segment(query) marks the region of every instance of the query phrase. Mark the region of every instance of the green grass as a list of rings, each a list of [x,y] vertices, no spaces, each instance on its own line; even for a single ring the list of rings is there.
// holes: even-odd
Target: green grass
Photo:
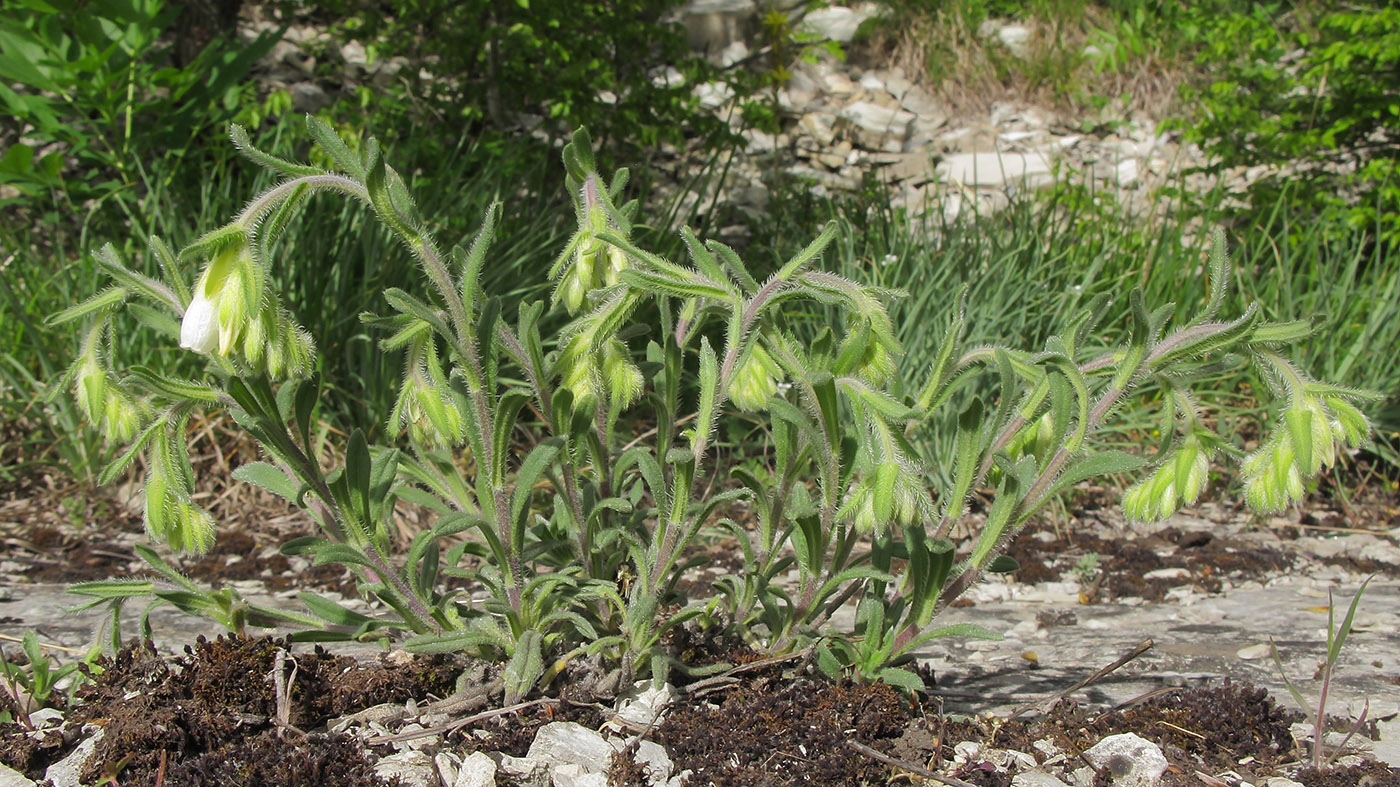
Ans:
[[[0,471],[10,476],[28,466],[55,468],[76,479],[93,479],[112,454],[82,424],[69,396],[54,389],[76,350],[78,326],[45,327],[45,318],[104,287],[90,254],[110,241],[129,265],[158,276],[156,261],[147,258],[145,238],[155,232],[176,249],[233,217],[256,192],[274,182],[250,163],[229,155],[201,161],[157,158],[139,170],[139,180],[87,213],[77,214],[62,203],[25,205],[23,221],[6,222],[4,245],[16,250],[6,266],[9,283],[0,299],[0,419],[11,425],[0,455]],[[298,318],[316,336],[323,375],[336,383],[322,399],[322,414],[342,428],[379,428],[390,411],[401,373],[398,354],[385,355],[357,317],[364,310],[381,310],[384,286],[421,287],[411,256],[376,225],[367,224],[364,207],[325,196],[307,203],[302,216],[271,250],[271,277]],[[437,236],[445,246],[469,241],[491,201],[504,201],[501,238],[483,272],[483,286],[502,297],[509,315],[520,300],[547,296],[545,273],[572,226],[564,195],[555,188],[553,152],[529,143],[465,141],[443,150],[421,147],[396,158],[428,216],[438,219]],[[121,323],[112,352],[126,365],[141,363],[172,371],[198,372],[198,360],[178,349],[172,339],[128,319]],[[293,159],[310,146],[295,124],[285,124],[258,142],[272,153]],[[187,282],[196,277],[203,260],[185,260]]]
[[[844,227],[832,266],[861,282],[907,292],[890,310],[907,352],[902,367],[907,386],[918,387],[934,356],[960,287],[968,284],[967,320],[970,343],[999,342],[1037,350],[1096,293],[1108,293],[1116,302],[1098,332],[1108,343],[1124,338],[1129,323],[1126,297],[1133,286],[1142,286],[1148,305],[1176,302],[1178,318],[1194,313],[1209,297],[1204,272],[1206,233],[1180,206],[1162,204],[1153,216],[1135,216],[1078,188],[1060,187],[1039,196],[1014,197],[1010,206],[994,216],[963,215],[949,220],[936,210],[915,219],[881,201],[838,201],[818,210],[809,205],[787,217],[785,234],[800,235],[799,227],[833,215]],[[1268,319],[1313,319],[1316,335],[1290,350],[1299,365],[1324,379],[1388,393],[1391,402],[1373,405],[1370,412],[1384,441],[1400,433],[1395,404],[1400,398],[1400,357],[1376,348],[1400,347],[1400,258],[1365,234],[1325,222],[1306,227],[1285,226],[1281,220],[1275,224],[1240,228],[1227,233],[1238,286],[1228,312],[1239,315],[1247,302],[1258,302]],[[957,404],[947,405],[945,416],[914,436],[926,462],[941,482],[946,470],[937,459],[951,456]],[[1258,420],[1268,415],[1248,393],[1263,383],[1249,378],[1233,378],[1219,398],[1207,402],[1222,419]],[[1151,390],[1145,390],[1108,438],[1140,443],[1160,426]],[[1382,442],[1377,448],[1395,464],[1395,453]]]

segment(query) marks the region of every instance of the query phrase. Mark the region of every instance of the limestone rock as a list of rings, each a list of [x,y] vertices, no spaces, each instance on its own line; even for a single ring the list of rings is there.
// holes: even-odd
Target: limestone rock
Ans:
[[[497,767],[496,763],[483,752],[478,751],[471,754],[462,760],[456,772],[455,779],[450,787],[495,787]]]
[[[887,150],[891,152],[901,152],[915,117],[912,113],[900,109],[886,107],[866,101],[855,101],[841,110],[840,117],[852,130],[856,140],[861,146],[874,150]]]
[[[331,102],[329,96],[318,86],[314,83],[308,82],[294,84],[290,89],[293,107],[296,112],[302,113],[313,114]]]
[[[1069,787],[1063,781],[1045,772],[1032,770],[1015,774],[1011,782],[1012,787]]]
[[[88,760],[105,734],[105,730],[95,725],[84,725],[83,733],[90,736],[85,739],[66,757],[48,767],[45,772],[45,779],[52,783],[53,787],[80,787],[80,775]]]
[[[26,777],[22,774],[0,763],[0,787],[34,787],[34,782]]]
[[[637,682],[630,691],[622,695],[618,701],[616,716],[618,720],[642,727],[646,727],[659,724],[664,720],[666,707],[676,701],[679,695],[675,687],[668,683],[656,688],[650,680]]]
[[[552,722],[539,729],[526,757],[544,763],[557,772],[557,766],[572,764],[593,772],[607,772],[614,749],[599,733],[574,722]]]
[[[1124,733],[1106,737],[1084,753],[1085,759],[1096,768],[1109,771],[1113,778],[1113,784],[1119,787],[1151,787],[1160,783],[1161,777],[1168,767],[1168,762],[1159,747],[1133,733]]]
[[[804,16],[798,27],[799,31],[841,43],[851,43],[860,25],[873,16],[873,7],[868,3],[858,9],[835,5],[825,8],[819,8],[811,11]]]
[[[508,755],[502,755],[498,763],[499,773],[506,778],[507,782],[522,787],[548,787],[551,781],[548,766],[544,763],[528,758],[519,758]]]
[[[608,776],[604,773],[589,771],[576,764],[566,764],[552,769],[552,787],[608,787]]]
[[[437,787],[438,783],[437,769],[432,757],[421,751],[411,750],[381,758],[374,766],[375,773],[386,780],[398,778],[405,787]]]
[[[1047,185],[1053,178],[1050,160],[1043,155],[1036,153],[960,153],[949,156],[939,163],[937,170],[943,180],[965,186],[995,187],[1018,181],[1030,186]]]
[[[744,39],[749,31],[756,26],[758,17],[756,0],[692,0],[682,11],[682,21],[686,28],[688,41],[693,51],[714,55],[720,53],[732,42]]]

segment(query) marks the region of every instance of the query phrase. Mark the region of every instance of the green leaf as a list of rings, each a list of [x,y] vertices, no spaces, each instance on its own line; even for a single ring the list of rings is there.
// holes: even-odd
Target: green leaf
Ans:
[[[159,574],[171,582],[195,594],[204,594],[203,590],[162,558],[151,548],[143,544],[134,544],[133,549],[141,559]]]
[[[789,281],[807,264],[818,257],[836,236],[838,227],[836,221],[829,221],[824,227],[822,231],[809,245],[783,265],[783,266],[774,277],[781,281]]]
[[[125,288],[114,286],[106,289],[76,305],[52,315],[45,320],[45,324],[49,326],[55,326],[83,318],[91,314],[104,312],[112,310],[121,305],[129,293]]]
[[[364,433],[358,427],[351,434],[346,446],[345,477],[349,492],[353,495],[352,500],[361,523],[367,528],[372,525],[371,512],[371,479],[373,464]]]
[[[928,692],[924,680],[912,672],[902,668],[887,667],[876,673],[875,677],[880,681],[911,694],[919,694]]]
[[[967,497],[978,468],[983,417],[983,410],[980,398],[974,397],[959,416],[956,440],[956,454],[954,486],[948,496],[944,516],[947,521],[955,522],[961,518],[967,502]]]
[[[1354,616],[1362,596],[1367,586],[1373,577],[1368,577],[1362,584],[1354,596],[1341,624],[1337,629],[1334,637],[1331,627],[1331,607],[1329,603],[1329,637],[1327,659],[1328,665],[1333,665],[1337,662],[1342,647],[1351,630]]]
[[[531,691],[544,672],[543,653],[544,638],[539,632],[531,629],[525,631],[515,645],[515,650],[502,675],[505,695],[504,700],[506,705],[514,704]]]
[[[362,182],[366,176],[363,163],[348,147],[340,136],[328,125],[312,115],[307,115],[306,121],[308,129],[317,144],[343,172]]]
[[[198,381],[176,378],[161,374],[146,366],[132,366],[130,371],[145,387],[153,393],[175,402],[192,402],[210,404],[218,402],[223,394],[212,386]]]
[[[233,471],[232,477],[236,480],[255,485],[267,490],[299,506],[302,487],[281,469],[271,463],[258,461],[242,465]]]
[[[717,401],[719,396],[718,367],[717,357],[706,336],[701,338],[699,378],[699,400],[697,408],[697,416],[693,436],[690,442],[692,451],[699,451],[708,440],[714,428],[715,420],[718,414]]]
[[[306,176],[324,174],[323,170],[312,166],[297,164],[266,153],[256,148],[251,142],[245,129],[237,124],[231,124],[229,133],[236,149],[245,157],[262,167],[290,178],[297,178]]]
[[[1003,554],[993,559],[987,566],[985,570],[987,573],[996,574],[1012,573],[1020,569],[1020,564],[1011,556]]]
[[[123,453],[104,468],[97,480],[98,484],[102,486],[109,484],[125,471],[131,463],[141,452],[149,441],[164,425],[164,421],[158,420],[146,427],[143,431]]]
[[[511,519],[523,531],[525,513],[530,500],[534,483],[554,461],[558,455],[563,444],[562,438],[556,437],[535,446],[522,463],[516,478],[511,507]]]
[[[732,277],[733,277],[749,295],[755,293],[760,289],[760,285],[751,275],[737,253],[729,247],[717,241],[712,240],[706,242],[705,246],[720,258]]]
[[[151,595],[155,589],[154,583],[149,581],[133,580],[106,580],[73,584],[66,587],[66,592],[78,595],[90,596],[99,599],[126,599]]]
[[[682,278],[661,273],[633,268],[627,268],[621,272],[620,279],[631,287],[676,298],[697,297],[723,301],[727,301],[731,294],[728,290],[698,277]]]
[[[307,608],[311,613],[325,621],[337,626],[360,626],[373,620],[362,614],[348,609],[336,602],[319,595],[308,592],[300,592],[296,596]]]

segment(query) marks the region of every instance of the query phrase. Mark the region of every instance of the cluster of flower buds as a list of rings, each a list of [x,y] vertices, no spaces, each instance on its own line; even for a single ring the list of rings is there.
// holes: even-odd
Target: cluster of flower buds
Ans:
[[[188,475],[181,468],[188,468],[188,457],[185,451],[183,430],[176,434],[170,434],[164,429],[151,442],[148,473],[144,490],[145,502],[144,509],[146,530],[151,540],[167,542],[174,551],[204,554],[212,545],[215,538],[215,524],[212,515],[191,501]]]
[[[600,185],[596,175],[590,174],[585,181],[580,194],[581,204],[578,230],[566,248],[565,257],[568,263],[561,276],[555,291],[555,300],[563,302],[570,315],[577,314],[585,304],[589,293],[601,287],[610,287],[618,283],[620,272],[627,267],[627,255],[620,249],[601,240],[597,235],[612,226],[600,192]]]
[[[461,406],[443,371],[431,334],[424,334],[410,345],[407,355],[407,373],[389,422],[391,431],[397,426],[407,428],[411,443],[431,450],[444,449],[460,445],[466,440],[466,431]]]
[[[882,386],[889,382],[896,372],[895,358],[903,351],[894,338],[888,316],[878,305],[873,303],[868,307],[875,310],[874,314],[862,315],[843,343],[841,351],[844,355],[850,345],[860,342],[859,356],[851,368],[851,373],[873,386]]]
[[[756,340],[747,357],[734,373],[728,387],[728,397],[739,410],[751,412],[760,410],[767,406],[768,399],[776,393],[785,373],[764,347],[761,341]]]
[[[265,271],[255,258],[249,238],[245,234],[219,251],[209,260],[194,289],[182,321],[180,346],[199,353],[238,357],[251,368],[266,372],[271,378],[299,377],[310,369],[314,350],[310,336],[293,322],[274,294],[265,285]]]
[[[1303,393],[1295,396],[1268,440],[1242,463],[1247,501],[1258,511],[1279,512],[1302,499],[1304,492],[1304,480],[1318,474],[1324,466],[1330,467],[1335,463],[1337,443],[1350,448],[1356,448],[1369,432],[1369,422],[1353,404],[1338,396]]]
[[[560,385],[572,392],[575,410],[592,408],[601,397],[606,397],[611,410],[619,411],[636,401],[644,389],[644,379],[640,370],[632,360],[625,344],[617,338],[610,338],[601,343],[601,347],[593,348],[593,331],[581,331],[570,338],[561,352],[556,365],[562,370]]]
[[[882,534],[891,523],[903,526],[910,525],[929,512],[928,496],[914,475],[897,459],[886,459],[878,464],[874,473],[864,478],[850,490],[846,500],[837,514],[838,518],[852,520],[858,532]]]
[[[116,444],[129,443],[151,418],[150,406],[146,401],[132,397],[122,386],[103,362],[99,352],[100,338],[105,330],[105,323],[94,327],[72,370],[76,399],[88,422],[98,427],[107,441]]]
[[[1152,473],[1126,491],[1123,496],[1123,507],[1128,518],[1133,521],[1148,522],[1163,519],[1176,512],[1180,506],[1194,504],[1207,485],[1209,474],[1209,465],[1214,453],[1206,435],[1192,430],[1182,441],[1173,454]]]

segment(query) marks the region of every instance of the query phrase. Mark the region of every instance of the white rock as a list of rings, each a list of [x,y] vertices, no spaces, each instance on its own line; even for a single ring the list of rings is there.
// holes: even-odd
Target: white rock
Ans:
[[[1388,543],[1378,541],[1364,546],[1358,552],[1358,559],[1362,561],[1368,560],[1391,565],[1400,565],[1400,548]]]
[[[1011,782],[1012,787],[1068,787],[1063,781],[1045,772],[1032,770],[1015,774]]]
[[[1269,777],[1263,787],[1305,787],[1302,783],[1293,780],[1286,777],[1279,776]]]
[[[841,43],[851,43],[860,25],[873,15],[868,6],[857,9],[840,6],[814,9],[804,16],[798,28],[801,32],[812,34]]]
[[[944,181],[969,186],[995,187],[1018,181],[1033,186],[1048,184],[1053,178],[1051,163],[1047,157],[1034,153],[961,153],[950,155],[938,164],[937,171]]]
[[[83,734],[91,736],[85,739],[66,757],[48,767],[45,772],[45,779],[53,783],[53,787],[79,787],[81,783],[79,777],[88,760],[105,734],[105,730],[95,725],[84,725]]]
[[[438,776],[435,761],[423,751],[412,750],[381,758],[374,766],[375,773],[386,780],[397,778],[407,787],[438,787]]]
[[[552,769],[552,787],[608,787],[608,777],[603,773],[587,771],[577,764],[566,764]]]
[[[640,740],[633,758],[635,762],[641,764],[648,780],[651,785],[664,785],[670,780],[674,769],[674,765],[664,747],[651,741]],[[620,739],[613,739],[609,742],[620,752],[633,741],[624,741]]]
[[[1257,644],[1241,648],[1236,651],[1236,656],[1243,660],[1255,660],[1265,658],[1269,656],[1271,651],[1269,643],[1257,643]]]
[[[323,107],[330,103],[331,99],[320,87],[313,83],[307,82],[302,82],[294,85],[290,88],[293,108],[296,112],[313,114]]]
[[[1114,778],[1113,783],[1119,787],[1151,787],[1159,783],[1161,776],[1167,769],[1168,762],[1158,746],[1132,733],[1125,733],[1106,737],[1094,746],[1084,752],[1085,759],[1096,768],[1108,771]]]
[[[30,725],[35,729],[41,729],[49,726],[61,724],[65,716],[64,712],[53,708],[41,708],[28,715]]]
[[[477,750],[462,760],[456,774],[455,780],[450,787],[495,787],[497,766],[489,756]]]
[[[357,79],[369,70],[369,61],[368,54],[363,45],[356,41],[350,41],[340,47],[340,54],[345,63],[344,73],[347,78],[353,80]]]
[[[1190,578],[1190,573],[1188,569],[1180,567],[1171,567],[1150,571],[1143,574],[1143,578],[1148,580],[1155,579],[1163,579],[1167,580],[1186,579]],[[1120,163],[1120,172],[1123,166]]]
[[[1116,169],[1116,177],[1117,181],[1120,186],[1130,186],[1138,180],[1140,167],[1138,160],[1134,159],[1128,159],[1119,163]]]
[[[984,38],[994,38],[1014,55],[1023,58],[1029,54],[1029,44],[1034,32],[1030,28],[1024,25],[1004,22],[1003,20],[987,19],[979,27],[978,33]]]
[[[757,18],[757,6],[754,0],[691,0],[684,9],[682,19],[687,31],[687,38],[692,50],[707,53],[717,53],[731,42],[743,38],[744,32]]]
[[[522,785],[538,786],[548,785],[550,781],[548,766],[544,763],[527,758],[520,758],[509,755],[502,755],[499,765],[499,771],[515,784]]]
[[[526,757],[553,766],[573,764],[593,772],[607,772],[614,749],[598,732],[573,722],[552,722],[539,729]]]
[[[856,85],[842,72],[827,68],[819,70],[817,75],[821,90],[825,93],[836,96],[850,95],[856,91]]]
[[[795,70],[779,92],[779,104],[787,111],[798,113],[805,112],[818,96],[819,88],[815,81],[802,70]]]
[[[811,137],[818,145],[819,149],[828,147],[835,142],[835,117],[825,113],[809,113],[802,116],[798,122],[798,128],[802,133]]]
[[[26,777],[22,774],[0,763],[0,787],[34,787],[34,782]]]
[[[669,682],[657,688],[651,680],[637,682],[631,690],[618,699],[616,718],[622,721],[642,727],[657,725],[664,721],[666,708],[678,699],[678,692]]]
[[[741,40],[736,40],[727,45],[720,53],[719,58],[721,66],[727,68],[743,61],[750,56],[750,52],[748,46]]]
[[[915,119],[914,115],[903,110],[890,108],[863,101],[855,101],[841,110],[840,117],[861,131],[866,139],[878,143],[887,137],[898,141],[900,145],[895,152],[902,150],[902,142],[907,136],[911,125]]]
[[[722,107],[734,97],[734,92],[727,84],[720,82],[708,82],[700,84],[695,90],[695,95],[700,104],[705,108],[713,110]]]

